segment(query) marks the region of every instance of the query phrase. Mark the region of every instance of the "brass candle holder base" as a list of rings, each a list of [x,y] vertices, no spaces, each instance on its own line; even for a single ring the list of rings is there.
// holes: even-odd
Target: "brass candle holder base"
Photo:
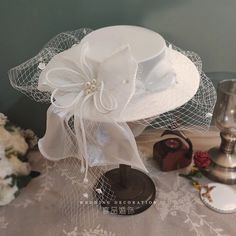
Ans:
[[[235,163],[236,159],[236,155],[234,154],[227,154],[223,153],[218,149],[220,148],[213,148],[209,150],[209,154],[211,155],[211,159],[212,161],[210,165],[207,169],[202,170],[202,172],[205,176],[214,181],[220,182],[226,184],[236,184],[236,167]],[[225,166],[225,160],[227,160],[231,163],[230,166]]]
[[[208,169],[202,172],[208,177],[217,181],[227,184],[236,184],[236,153],[235,149],[236,145],[236,79],[229,80],[225,80],[221,81],[218,85],[217,102],[215,108],[214,114],[216,126],[221,130],[220,134],[221,140],[221,144],[219,148],[213,148],[209,150],[212,162]]]
[[[235,135],[226,132],[222,132],[220,133],[221,139],[221,146],[218,148],[215,147],[209,150],[208,152],[211,157],[211,162],[210,166],[206,169],[201,171],[208,177],[208,178],[213,180],[216,181],[227,184],[236,184],[236,158],[235,145],[236,139]]]

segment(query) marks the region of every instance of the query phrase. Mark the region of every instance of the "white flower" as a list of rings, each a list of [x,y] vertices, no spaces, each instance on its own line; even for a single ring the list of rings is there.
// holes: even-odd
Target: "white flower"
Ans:
[[[11,136],[10,132],[9,132],[2,126],[0,126],[0,144],[6,147],[10,146],[9,145],[10,140]]]
[[[12,147],[14,151],[15,151],[23,155],[25,155],[29,147],[23,136],[21,134],[21,130],[17,128],[15,128],[14,131],[10,132],[10,139],[8,145],[7,145],[9,148]]]
[[[5,152],[2,151],[3,148],[0,145],[0,151],[1,149],[0,154],[0,178],[4,179],[7,176],[11,175],[13,172],[12,166],[11,165],[7,158],[5,156]]]
[[[19,160],[17,156],[13,155],[11,155],[8,157],[9,163],[10,163],[12,167],[13,173],[14,174],[18,176],[25,176],[29,175],[31,170],[30,166],[28,162],[23,162]]]
[[[20,130],[16,128],[11,132],[7,131],[3,126],[0,126],[0,144],[2,144],[7,150],[7,148],[11,148],[15,151],[23,155],[26,154],[27,151],[29,147],[24,138],[25,137],[22,137]]]
[[[31,149],[32,149],[36,146],[38,142],[38,138],[35,134],[31,129],[25,129],[27,130],[22,130],[21,133],[22,135],[25,139]]]
[[[2,113],[0,113],[0,126],[5,126],[5,125],[7,121],[7,116],[6,116]]]
[[[5,149],[4,144],[3,146],[0,142],[0,159],[4,157],[5,157]]]
[[[15,199],[15,195],[18,190],[17,185],[11,186],[12,180],[11,176],[10,178],[5,179],[1,179],[0,177],[0,206],[3,206],[9,204],[11,201]]]

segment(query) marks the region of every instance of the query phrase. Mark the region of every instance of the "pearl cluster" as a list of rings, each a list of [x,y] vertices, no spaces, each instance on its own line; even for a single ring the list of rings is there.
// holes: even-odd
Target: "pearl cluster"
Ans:
[[[89,81],[85,83],[85,94],[87,95],[92,93],[96,91],[97,87],[97,83],[96,79],[91,80],[93,81]]]

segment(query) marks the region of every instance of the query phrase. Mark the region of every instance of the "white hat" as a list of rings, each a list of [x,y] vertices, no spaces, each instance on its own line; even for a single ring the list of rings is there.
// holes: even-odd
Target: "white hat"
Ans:
[[[142,170],[147,171],[139,154],[134,136],[133,129],[125,122],[140,120],[142,125],[150,125],[148,118],[155,119],[155,126],[165,128],[187,128],[196,127],[206,129],[209,125],[211,120],[209,115],[213,110],[215,99],[215,91],[213,85],[201,70],[201,58],[192,52],[166,46],[165,40],[158,34],[145,28],[133,26],[112,26],[93,31],[86,29],[64,32],[51,39],[35,57],[10,70],[9,75],[12,86],[24,93],[38,102],[49,102],[51,97],[52,104],[49,108],[47,114],[47,127],[45,135],[39,142],[39,149],[44,156],[52,161],[67,158],[54,165],[57,172],[61,173],[60,179],[62,188],[66,186],[63,202],[68,220],[68,227],[86,219],[83,214],[83,208],[88,206],[91,213],[90,204],[72,204],[85,197],[92,200],[95,193],[94,183],[100,184],[107,189],[101,201],[109,201],[113,200],[112,190],[109,194],[110,184],[105,178],[101,178],[101,171],[96,168],[87,168],[95,166],[106,166],[113,167],[118,164],[126,164]],[[83,181],[89,179],[89,184],[82,185]],[[82,172],[78,171],[82,167]]]
[[[51,100],[52,104],[48,110],[47,117],[47,129],[45,135],[39,142],[39,149],[44,156],[51,160],[58,160],[68,157],[76,157],[81,160],[82,169],[85,170],[85,181],[87,178],[88,166],[114,165],[122,163],[147,171],[138,153],[134,135],[126,122],[141,121],[142,125],[149,125],[150,120],[156,119],[155,124],[163,128],[196,127],[205,129],[210,123],[210,115],[213,110],[215,99],[215,91],[210,81],[201,70],[201,60],[196,54],[175,49],[166,45],[165,40],[157,33],[147,29],[135,26],[112,26],[96,30],[91,32],[85,29],[62,33],[53,38],[35,57],[9,71],[11,85],[31,97],[36,101],[47,102]]]
[[[156,116],[179,107],[188,101],[194,96],[198,89],[200,81],[200,75],[194,63],[183,54],[171,48],[166,46],[165,40],[157,33],[142,27],[132,26],[112,26],[96,30],[85,36],[79,44],[54,56],[42,72],[39,79],[39,90],[44,91],[54,92],[52,100],[56,106],[63,107],[71,107],[77,101],[82,102],[84,99],[78,98],[78,94],[82,91],[84,97],[86,92],[93,94],[91,97],[96,98],[96,109],[94,105],[94,99],[90,98],[83,113],[83,117],[88,119],[105,120],[113,119],[119,122],[127,122],[140,120]],[[102,96],[102,104],[98,101]],[[98,112],[98,110],[104,110],[104,112]]]

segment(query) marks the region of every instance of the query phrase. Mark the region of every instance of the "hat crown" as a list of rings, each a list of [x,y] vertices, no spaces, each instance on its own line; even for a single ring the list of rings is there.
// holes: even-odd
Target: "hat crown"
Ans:
[[[162,91],[171,86],[175,81],[175,76],[168,53],[168,49],[164,39],[160,34],[145,28],[137,26],[121,25],[112,26],[101,28],[90,33],[82,39],[81,44],[87,43],[90,48],[86,56],[87,56],[88,60],[96,64],[101,63],[113,53],[126,45],[128,45],[132,54],[138,65],[138,71],[136,79],[136,95],[140,95],[141,93]]]
[[[148,61],[157,57],[165,51],[166,45],[164,38],[159,34],[155,32],[148,29],[136,26],[120,25],[114,26],[106,27],[93,31],[86,36],[82,39],[81,43],[87,42],[90,46],[90,52],[87,56],[91,59],[100,62],[109,56],[115,51],[119,48],[125,45],[129,45],[133,56],[138,63]]]

